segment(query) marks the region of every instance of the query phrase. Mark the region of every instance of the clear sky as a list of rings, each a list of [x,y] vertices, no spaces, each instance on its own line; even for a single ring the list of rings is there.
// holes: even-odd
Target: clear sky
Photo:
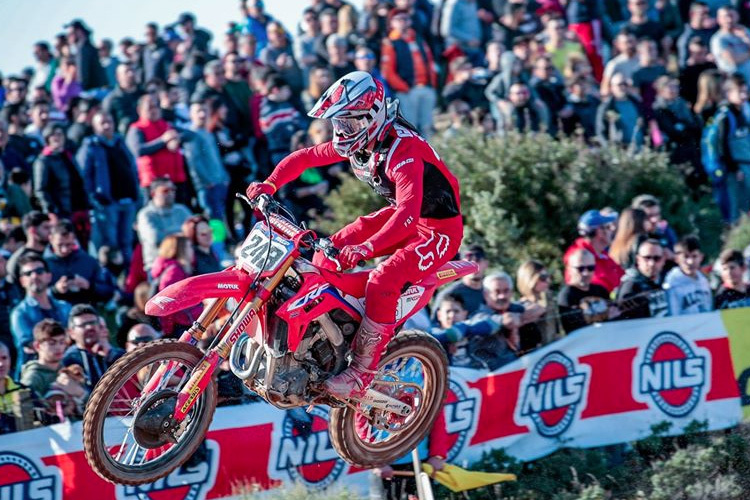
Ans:
[[[5,75],[15,73],[27,66],[33,66],[32,44],[40,39],[49,41],[57,34],[64,31],[63,24],[75,18],[82,18],[93,31],[94,40],[109,38],[116,42],[127,35],[139,41],[143,38],[144,25],[152,20],[162,25],[175,22],[181,12],[190,11],[196,15],[198,26],[210,30],[214,35],[214,45],[221,42],[221,36],[229,21],[240,21],[239,0],[0,0],[0,71]],[[266,0],[266,11],[279,20],[293,33],[305,7],[310,4],[310,0]],[[359,0],[351,2],[359,8],[363,2]]]

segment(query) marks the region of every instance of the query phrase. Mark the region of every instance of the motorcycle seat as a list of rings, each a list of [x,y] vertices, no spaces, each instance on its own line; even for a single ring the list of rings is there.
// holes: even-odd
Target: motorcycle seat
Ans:
[[[335,287],[343,293],[359,298],[364,297],[367,283],[372,269],[347,273],[341,273],[323,268],[319,268],[324,277]],[[439,286],[459,278],[466,275],[475,273],[478,269],[477,265],[473,262],[461,260],[447,262],[434,271],[434,273],[411,285],[419,284],[424,287]]]

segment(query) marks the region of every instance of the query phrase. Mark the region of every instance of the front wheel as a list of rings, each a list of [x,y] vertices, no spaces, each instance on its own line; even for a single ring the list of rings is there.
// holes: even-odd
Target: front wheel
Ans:
[[[448,359],[439,342],[426,333],[411,330],[399,333],[389,345],[379,364],[379,369],[371,388],[412,406],[412,413],[404,417],[372,407],[360,404],[355,408],[349,405],[331,410],[330,415],[329,430],[333,447],[347,462],[362,468],[373,468],[392,463],[414,449],[430,431],[442,407],[448,384]]]
[[[177,394],[190,377],[192,370],[202,361],[203,353],[196,347],[170,338],[149,343],[125,355],[112,365],[93,390],[84,414],[83,427],[83,445],[88,462],[98,475],[111,482],[127,485],[138,485],[151,482],[167,475],[188,460],[200,445],[212,419],[217,401],[217,385],[215,377],[197,398],[185,419],[174,429],[168,424],[176,402]],[[171,369],[158,387],[147,395],[142,394],[143,387],[159,368],[169,365]]]

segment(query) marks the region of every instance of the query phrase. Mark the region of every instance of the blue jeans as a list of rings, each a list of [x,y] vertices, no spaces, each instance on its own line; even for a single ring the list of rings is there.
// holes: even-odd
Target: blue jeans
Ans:
[[[225,201],[226,201],[228,185],[226,184],[216,184],[208,188],[204,188],[197,191],[198,202],[200,206],[205,212],[209,219],[213,219],[224,220]]]
[[[95,223],[96,232],[98,236],[98,240],[97,248],[101,246],[108,246],[114,249],[121,249],[125,262],[130,262],[133,248],[133,225],[136,214],[136,205],[134,200],[128,199],[122,199],[105,206],[101,206],[94,211]]]
[[[738,179],[736,173],[728,173],[726,182],[729,202],[729,214],[730,222],[734,222],[743,214],[747,214],[750,209],[750,165],[741,163],[738,167],[738,173],[743,173],[743,180]]]

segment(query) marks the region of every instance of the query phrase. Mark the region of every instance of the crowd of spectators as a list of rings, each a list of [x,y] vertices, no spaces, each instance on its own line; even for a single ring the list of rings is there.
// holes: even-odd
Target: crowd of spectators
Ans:
[[[736,250],[724,250],[714,263],[705,263],[699,239],[691,234],[678,239],[662,216],[659,201],[651,195],[640,195],[619,214],[611,209],[590,210],[580,216],[577,226],[580,237],[569,246],[564,256],[564,275],[554,296],[552,278],[544,263],[530,259],[519,266],[515,279],[505,272],[488,272],[491,266],[482,246],[468,246],[462,253],[462,258],[477,263],[479,271],[442,290],[435,299],[432,318],[426,310],[408,321],[406,325],[432,332],[446,347],[452,365],[494,370],[524,354],[588,325],[613,320],[675,316],[750,306],[750,295],[747,256]]]
[[[72,20],[50,41],[38,41],[32,49],[33,66],[0,79],[0,433],[80,416],[87,395],[109,365],[142,342],[180,334],[196,311],[159,320],[144,315],[145,303],[153,293],[187,276],[219,270],[231,260],[232,249],[253,223],[252,213],[232,196],[253,180],[262,180],[290,151],[331,140],[331,124],[305,115],[331,83],[354,69],[371,72],[400,103],[400,112],[427,138],[440,134],[450,138],[472,127],[499,139],[512,132],[576,136],[591,147],[662,148],[680,168],[692,192],[712,191],[727,224],[750,210],[750,110],[747,81],[750,76],[749,6],[726,1],[632,0],[605,3],[599,0],[365,0],[361,10],[342,0],[311,0],[296,26],[284,26],[266,11],[262,0],[240,0],[240,15],[221,33],[208,33],[189,12],[164,24],[148,23],[142,34],[116,41],[97,37],[82,19]],[[439,294],[431,308],[410,321],[444,341],[453,365],[493,369],[591,322],[691,313],[747,305],[747,267],[742,252],[722,253],[716,266],[722,283],[715,291],[702,271],[701,243],[693,236],[678,237],[661,217],[659,201],[645,194],[628,207],[588,211],[578,220],[579,237],[566,252],[563,282],[556,289],[545,264],[532,260],[521,264],[516,276],[496,271],[480,246],[466,247],[462,257],[478,262],[480,271]],[[307,172],[280,195],[302,221],[326,210],[326,194],[339,185],[345,163]]]

